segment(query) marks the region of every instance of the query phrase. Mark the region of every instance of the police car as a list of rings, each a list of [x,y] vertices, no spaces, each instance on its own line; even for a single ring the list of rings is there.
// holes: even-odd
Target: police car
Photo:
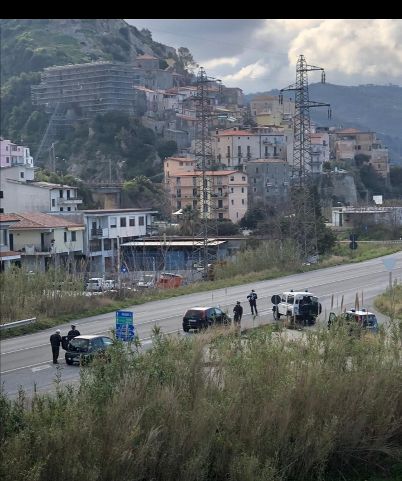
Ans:
[[[346,323],[352,330],[355,328],[366,330],[364,331],[369,332],[376,334],[379,329],[378,325],[378,321],[375,314],[371,312],[364,308],[359,309],[351,309],[344,312],[338,315],[332,312],[329,314],[328,327],[329,329],[335,322],[342,323]]]

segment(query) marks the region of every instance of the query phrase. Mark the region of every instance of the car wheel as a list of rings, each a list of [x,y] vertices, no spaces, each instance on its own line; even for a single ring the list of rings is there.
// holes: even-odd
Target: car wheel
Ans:
[[[187,327],[183,327],[183,331],[185,332],[189,332],[189,328]]]
[[[71,359],[66,358],[66,364],[71,365],[73,365],[73,360]]]

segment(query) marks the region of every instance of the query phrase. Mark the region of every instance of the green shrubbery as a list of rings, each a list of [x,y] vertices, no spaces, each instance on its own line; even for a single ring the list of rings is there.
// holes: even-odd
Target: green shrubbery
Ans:
[[[395,461],[402,458],[402,372],[400,365],[401,331],[391,341],[381,335],[373,339],[352,339],[342,330],[313,332],[301,341],[286,341],[285,337],[265,330],[249,332],[243,339],[234,333],[218,331],[179,339],[156,336],[151,350],[141,354],[136,351],[129,353],[119,344],[112,351],[112,360],[109,364],[97,363],[84,370],[79,390],[58,387],[55,395],[38,395],[28,402],[21,393],[17,401],[0,398],[1,409],[2,477],[3,481],[65,479],[74,480],[172,480],[291,481],[365,479],[379,471],[382,475],[379,479],[390,479],[389,471]]]

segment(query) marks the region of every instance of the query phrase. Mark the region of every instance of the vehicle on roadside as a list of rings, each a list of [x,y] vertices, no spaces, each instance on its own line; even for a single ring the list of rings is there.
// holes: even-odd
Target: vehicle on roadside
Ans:
[[[161,289],[168,288],[173,288],[180,287],[182,284],[183,280],[183,276],[177,274],[164,272],[160,274],[160,275],[156,282],[156,287]]]
[[[151,274],[146,274],[136,282],[136,286],[139,288],[154,288],[155,286],[155,275]]]
[[[111,290],[116,288],[116,284],[114,280],[108,279],[110,280],[106,280],[102,278],[90,278],[87,282],[85,286],[86,291],[93,292],[101,292]]]
[[[218,325],[230,325],[231,321],[230,316],[223,311],[218,307],[193,307],[187,310],[183,318],[182,324],[184,332],[188,332],[191,330],[198,330],[205,329],[211,326]]]
[[[282,317],[286,318],[287,324],[289,326],[298,324],[305,325],[314,325],[318,317],[322,310],[322,307],[318,300],[318,297],[306,289],[305,291],[294,291],[292,290],[283,292],[281,295],[276,295],[272,296],[271,301],[273,305],[273,316],[275,320],[279,320]]]
[[[107,336],[97,335],[80,335],[68,341],[67,336],[62,336],[62,346],[66,351],[65,356],[66,364],[71,365],[74,363],[85,364],[89,363],[95,356],[105,356],[107,351],[113,344],[113,339]]]
[[[362,307],[361,309],[351,309],[337,315],[333,312],[329,313],[328,324],[328,329],[335,325],[346,325],[349,329],[350,333],[359,335],[362,330],[368,333],[377,334],[379,330],[378,321],[375,314]]]

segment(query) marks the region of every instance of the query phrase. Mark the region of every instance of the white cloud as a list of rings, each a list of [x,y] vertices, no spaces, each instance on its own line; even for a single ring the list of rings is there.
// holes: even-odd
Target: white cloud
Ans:
[[[207,68],[206,69],[219,67],[224,65],[235,66],[239,63],[239,58],[235,57],[222,57],[220,58],[215,58],[208,60],[200,61],[199,64],[205,68]]]
[[[261,65],[260,61],[258,61],[253,64],[250,64],[243,67],[237,72],[233,74],[229,74],[222,77],[222,80],[227,82],[240,81],[247,79],[256,79],[260,78],[264,75],[266,75],[269,69],[268,66]]]
[[[300,54],[304,55],[308,63],[325,68],[327,82],[348,85],[371,83],[383,84],[392,83],[402,85],[402,19],[287,19],[253,20],[201,19],[170,20],[130,20],[131,24],[151,29],[154,40],[174,46],[185,46],[190,49],[196,62],[205,67],[209,76],[220,78],[230,86],[238,86],[247,93],[285,87],[295,81],[297,60]],[[319,75],[312,73],[309,82],[319,81]]]

